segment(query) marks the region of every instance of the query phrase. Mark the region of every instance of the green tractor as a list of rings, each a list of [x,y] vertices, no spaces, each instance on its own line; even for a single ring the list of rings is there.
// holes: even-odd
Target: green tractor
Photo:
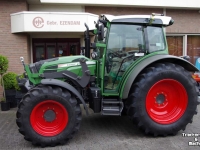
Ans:
[[[198,69],[182,57],[178,57],[169,55],[165,33],[165,27],[172,25],[174,21],[169,17],[157,14],[151,15],[129,15],[123,16],[101,15],[96,23],[96,29],[90,31],[86,23],[85,40],[85,45],[81,51],[83,55],[54,58],[40,61],[29,65],[25,65],[22,57],[21,60],[24,66],[26,78],[18,79],[19,85],[27,90],[19,104],[16,121],[19,128],[19,132],[24,135],[25,140],[32,142],[33,145],[48,146],[53,146],[67,142],[79,130],[82,117],[80,105],[81,103],[88,115],[88,105],[96,114],[117,116],[126,115],[133,120],[136,125],[146,133],[155,136],[160,136],[175,135],[179,130],[184,130],[187,124],[192,122],[192,118],[197,112],[197,106],[199,103],[199,92],[196,81],[192,77],[192,72],[198,71]],[[94,43],[90,43],[90,35],[95,36]]]

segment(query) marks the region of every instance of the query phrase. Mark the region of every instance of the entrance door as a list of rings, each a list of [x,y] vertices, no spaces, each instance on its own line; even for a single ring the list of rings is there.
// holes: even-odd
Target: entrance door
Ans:
[[[56,48],[56,43],[47,43],[46,46],[46,59],[48,59],[52,58],[57,57],[56,51],[57,53]]]
[[[58,55],[58,57],[67,56],[69,55],[68,48],[68,43],[57,43]]]
[[[80,55],[80,39],[76,38],[69,39],[67,38],[65,39],[34,39],[32,40],[33,46],[33,62],[35,62],[46,59],[51,59],[51,58],[74,55]]]
[[[44,60],[45,58],[45,44],[41,43],[42,44],[39,44],[38,43],[34,45],[35,52],[34,55],[34,62],[41,60]]]
[[[79,47],[78,43],[69,43],[69,54],[70,56],[77,55],[78,51],[78,45]]]

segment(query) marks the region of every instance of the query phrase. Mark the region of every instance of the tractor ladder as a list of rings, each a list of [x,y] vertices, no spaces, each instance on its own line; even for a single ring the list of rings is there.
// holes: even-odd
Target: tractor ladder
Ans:
[[[122,112],[124,106],[122,101],[120,100],[122,99],[102,99],[102,105],[101,114],[104,115],[110,115],[117,116],[121,116],[121,112]]]

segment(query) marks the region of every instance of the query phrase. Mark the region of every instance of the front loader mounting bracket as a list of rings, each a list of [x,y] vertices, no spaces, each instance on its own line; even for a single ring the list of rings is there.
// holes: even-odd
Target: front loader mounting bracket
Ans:
[[[80,58],[80,64],[82,68],[82,76],[79,76],[74,73],[67,70],[53,73],[44,73],[40,75],[43,78],[49,79],[56,78],[62,78],[66,77],[73,81],[74,81],[79,85],[82,87],[86,87],[90,80],[90,71],[87,66],[86,61],[86,60],[82,58],[81,60]]]

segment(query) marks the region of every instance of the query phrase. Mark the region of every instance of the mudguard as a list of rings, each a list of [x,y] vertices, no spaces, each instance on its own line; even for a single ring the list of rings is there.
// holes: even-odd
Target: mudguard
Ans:
[[[87,116],[88,114],[88,109],[84,100],[80,94],[74,87],[67,83],[56,79],[42,79],[41,82],[42,84],[47,85],[56,85],[64,88],[68,90],[78,97],[82,103],[86,111]]]
[[[180,65],[181,66],[187,70],[192,72],[199,71],[195,66],[188,61],[180,57],[175,56],[171,55],[162,54],[160,55],[155,55],[147,58],[143,60],[136,65],[125,79],[124,82],[121,87],[120,97],[123,99],[129,98],[128,97],[128,96],[130,89],[132,85],[132,84],[141,71],[148,66],[153,63],[160,62],[169,62]]]

